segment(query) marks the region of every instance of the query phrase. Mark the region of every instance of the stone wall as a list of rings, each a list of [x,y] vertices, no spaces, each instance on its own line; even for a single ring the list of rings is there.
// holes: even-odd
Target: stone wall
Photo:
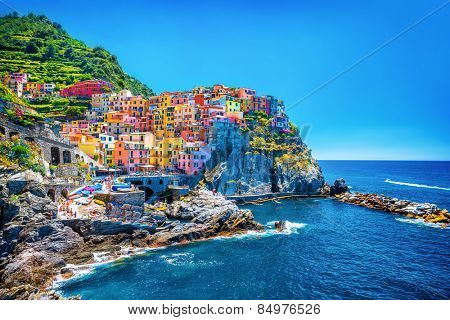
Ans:
[[[29,142],[33,142],[40,146],[42,150],[44,159],[49,163],[53,165],[76,163],[76,159],[82,157],[80,151],[75,147],[66,143],[61,139],[57,137],[49,127],[44,125],[37,125],[32,128],[21,126],[13,123],[4,118],[0,118],[0,133],[8,137],[17,136]]]
[[[73,230],[79,234],[84,237],[98,235],[113,235],[123,233],[132,234],[136,230],[145,230],[154,233],[156,229],[156,225],[151,225],[134,223],[130,223],[116,222],[109,220],[101,220],[79,219],[68,219],[66,220],[60,220],[58,221],[69,227]]]
[[[158,199],[163,193],[167,191],[170,185],[182,185],[186,183],[186,177],[183,175],[158,175],[154,176],[132,176],[125,178],[125,181],[132,184],[139,189],[145,192],[145,201],[154,201]]]
[[[108,217],[115,218],[120,220],[135,221],[141,219],[144,213],[145,192],[141,191],[133,191],[135,192],[120,193],[116,192],[108,193],[98,193],[94,195],[94,198],[102,201],[107,204],[105,213]]]

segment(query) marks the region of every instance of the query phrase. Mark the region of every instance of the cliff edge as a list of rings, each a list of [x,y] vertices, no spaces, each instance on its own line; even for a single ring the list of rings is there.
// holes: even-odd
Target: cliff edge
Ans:
[[[289,133],[282,132],[271,127],[272,119],[263,113],[257,113],[246,117],[247,129],[241,129],[236,126],[225,124],[216,125],[210,132],[210,142],[213,147],[211,158],[207,164],[207,169],[204,176],[209,189],[214,189],[225,195],[272,193],[276,192],[306,194],[319,194],[324,184],[324,179],[320,168],[317,162],[312,156],[310,151],[299,135],[298,129],[291,123]]]

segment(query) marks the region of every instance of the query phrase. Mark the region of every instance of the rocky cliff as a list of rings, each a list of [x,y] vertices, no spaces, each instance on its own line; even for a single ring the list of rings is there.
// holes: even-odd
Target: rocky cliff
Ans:
[[[210,143],[213,148],[212,156],[207,165],[205,177],[208,187],[226,195],[239,194],[254,194],[276,192],[288,192],[304,194],[319,194],[324,183],[324,179],[320,168],[307,146],[303,142],[295,127],[291,127],[291,134],[280,133],[269,126],[271,121],[263,115],[258,115],[246,118],[250,130],[244,130],[232,125],[224,125],[212,127],[210,131]]]

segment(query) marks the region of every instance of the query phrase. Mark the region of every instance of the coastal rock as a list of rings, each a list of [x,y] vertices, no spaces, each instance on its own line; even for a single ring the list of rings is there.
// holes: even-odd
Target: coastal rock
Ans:
[[[299,137],[293,138],[293,148],[304,151],[305,156],[308,160],[303,167],[277,161],[282,155],[297,151],[286,150],[271,152],[255,152],[250,146],[250,137],[248,133],[243,132],[237,127],[232,126],[228,128],[212,128],[214,139],[210,142],[214,150],[207,164],[207,171],[205,175],[205,180],[209,189],[215,189],[224,195],[245,194],[258,194],[278,192],[309,194],[318,194],[324,183],[323,175],[317,163],[313,158]]]
[[[349,192],[349,189],[344,179],[342,178],[335,180],[334,184],[330,188],[330,196],[332,196],[340,194]]]
[[[436,205],[427,203],[418,203],[405,200],[399,200],[395,198],[389,197],[383,195],[358,193],[352,194],[347,192],[333,195],[340,201],[366,207],[372,209],[380,210],[395,214],[403,215],[409,218],[418,219],[428,222],[439,224],[443,227],[446,227],[450,222],[450,215],[447,210],[440,209]]]
[[[217,236],[229,236],[253,230],[263,230],[263,226],[254,221],[252,213],[248,210],[240,210],[236,205],[219,194],[203,189],[194,190],[180,200],[166,206],[161,204],[156,208],[146,208],[139,223],[124,223],[119,221],[82,219],[54,220],[51,213],[57,210],[56,205],[45,193],[39,192],[42,187],[38,180],[32,179],[22,184],[10,184],[12,195],[4,188],[0,188],[0,204],[2,208],[0,236],[0,297],[6,299],[60,299],[58,295],[48,290],[56,276],[63,278],[72,276],[71,266],[113,259],[129,254],[133,254],[133,248],[156,247],[210,238]],[[176,221],[167,222],[168,218],[173,219],[186,219],[187,223]],[[133,204],[128,204],[130,211],[136,209]]]
[[[10,195],[14,195],[22,193],[26,187],[31,192],[36,195],[41,197],[45,196],[45,190],[42,196],[40,192],[42,189],[41,185],[43,181],[43,177],[38,173],[36,173],[30,170],[20,172],[11,176],[9,176],[6,185],[8,189]]]
[[[168,218],[182,218],[190,221],[182,224],[175,224],[170,227],[155,234],[149,240],[150,246],[163,246],[175,243],[180,243],[203,239],[218,236],[224,236],[247,232],[249,230],[261,231],[265,228],[255,221],[250,210],[241,210],[231,201],[226,199],[221,195],[205,189],[197,189],[192,191],[185,197],[181,200],[169,205],[165,212]]]

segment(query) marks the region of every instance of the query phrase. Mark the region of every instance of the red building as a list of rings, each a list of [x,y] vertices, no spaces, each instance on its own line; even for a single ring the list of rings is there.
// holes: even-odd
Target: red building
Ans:
[[[113,87],[112,84],[106,81],[102,80],[88,80],[84,81],[78,82],[73,85],[60,90],[60,95],[64,97],[74,96],[81,97],[90,98],[94,94],[105,93],[104,87],[109,87],[112,91]]]
[[[194,99],[195,103],[201,106],[204,106],[205,104],[205,97],[203,93],[199,94],[196,94],[194,97]]]

